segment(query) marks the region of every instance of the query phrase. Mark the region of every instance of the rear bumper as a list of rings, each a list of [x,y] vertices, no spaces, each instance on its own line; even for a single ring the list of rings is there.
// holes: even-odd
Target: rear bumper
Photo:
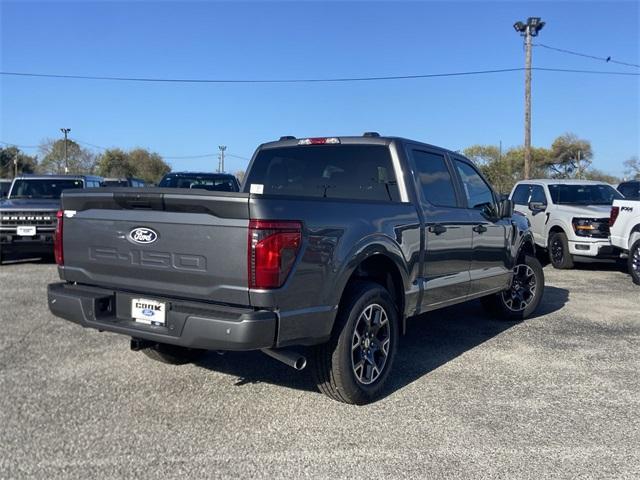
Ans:
[[[190,302],[181,300],[151,296],[151,299],[162,301],[167,303],[166,326],[153,326],[136,323],[131,319],[130,312],[131,299],[140,295],[94,287],[82,286],[65,283],[55,283],[48,286],[48,303],[50,311],[57,316],[85,327],[118,333],[155,342],[171,344],[186,347],[213,350],[253,350],[272,347],[276,344],[277,316],[275,312],[263,310],[256,310],[211,305],[203,302]]]

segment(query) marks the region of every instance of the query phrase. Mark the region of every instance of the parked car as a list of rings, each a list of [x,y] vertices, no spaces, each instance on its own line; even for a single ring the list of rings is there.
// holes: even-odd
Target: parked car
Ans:
[[[261,145],[252,159],[242,193],[158,188],[144,193],[64,192],[56,241],[56,257],[62,282],[48,285],[48,305],[53,314],[83,326],[131,336],[133,348],[165,362],[179,363],[193,360],[205,350],[259,350],[297,369],[305,368],[307,355],[319,390],[336,400],[360,405],[380,396],[390,374],[407,318],[479,297],[486,308],[503,318],[521,320],[534,313],[543,295],[544,276],[525,217],[513,214],[511,201],[500,200],[473,163],[458,153],[415,141],[371,134],[360,137],[286,139]]]
[[[573,268],[574,263],[588,258],[615,259],[619,258],[619,250],[612,246],[609,237],[609,214],[613,200],[623,198],[621,194],[611,186],[603,182],[580,180],[563,180],[544,179],[520,181],[514,187],[510,196],[516,212],[526,216],[530,223],[536,245],[541,248],[548,250],[550,261],[554,268],[563,269]]]
[[[0,199],[6,198],[8,194],[12,181],[11,179],[0,179]]]
[[[180,188],[201,189],[211,191],[217,191],[238,192],[240,189],[238,181],[234,175],[221,173],[207,173],[185,172],[170,172],[163,177],[158,186],[162,188]]]
[[[610,216],[610,236],[612,245],[616,246],[628,255],[628,270],[634,282],[640,285],[640,200],[620,200],[616,199],[613,203]]]
[[[145,187],[146,185],[145,181],[141,179],[137,178],[129,177],[122,177],[118,178],[104,178],[101,183],[101,187]]]
[[[63,190],[99,187],[102,179],[94,176],[72,175],[22,175],[15,178],[10,189],[7,199],[0,203],[0,262],[7,253],[22,252],[50,255],[53,253],[53,238],[56,225],[56,214],[60,207],[60,195]]]
[[[640,200],[640,180],[633,180],[631,181],[627,181],[620,183],[618,187],[618,191],[627,199],[632,200]]]

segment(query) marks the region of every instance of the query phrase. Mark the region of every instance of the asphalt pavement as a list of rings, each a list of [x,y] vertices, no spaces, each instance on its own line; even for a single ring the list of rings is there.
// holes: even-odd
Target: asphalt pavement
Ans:
[[[56,266],[45,262],[19,262],[0,266],[0,478],[356,478],[593,478],[640,479],[640,289],[616,266],[594,264],[570,271],[558,271],[546,266],[547,288],[538,316],[521,323],[502,323],[487,316],[476,301],[410,320],[407,337],[403,337],[388,396],[370,406],[358,407],[336,403],[317,392],[307,371],[298,372],[260,353],[210,353],[200,364],[165,366],[129,349],[129,338],[84,329],[52,316],[46,306],[46,284],[57,279]]]

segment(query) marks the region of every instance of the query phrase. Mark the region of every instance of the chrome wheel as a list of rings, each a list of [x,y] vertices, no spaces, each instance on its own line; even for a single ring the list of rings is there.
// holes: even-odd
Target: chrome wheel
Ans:
[[[514,269],[514,274],[510,290],[502,292],[502,299],[506,307],[513,312],[519,312],[525,310],[535,298],[537,287],[537,282],[535,273],[531,267],[525,264],[519,264]]]
[[[383,307],[378,304],[373,304],[366,307],[360,315],[355,325],[352,341],[352,350],[351,355],[353,372],[359,383],[370,384],[380,377],[386,365],[389,354],[391,335],[391,330],[388,316]]]

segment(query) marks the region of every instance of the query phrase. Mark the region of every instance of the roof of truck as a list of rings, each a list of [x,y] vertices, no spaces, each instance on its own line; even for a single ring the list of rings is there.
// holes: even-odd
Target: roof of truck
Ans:
[[[570,179],[529,179],[527,180],[522,180],[516,183],[518,184],[525,183],[536,183],[546,185],[609,185],[608,183],[601,181],[588,180]]]
[[[306,146],[298,142],[308,139],[317,138],[337,138],[341,144],[351,145],[356,144],[387,145],[393,141],[398,142],[418,144],[430,148],[441,150],[461,157],[465,157],[462,153],[439,146],[403,137],[393,136],[384,136],[373,133],[376,135],[348,136],[338,136],[326,135],[318,137],[281,137],[281,139],[261,144],[259,148],[293,147],[296,146]]]
[[[94,179],[101,180],[103,177],[93,175],[75,174],[22,174],[14,178],[17,180],[20,179],[41,179],[45,180],[56,179]]]

